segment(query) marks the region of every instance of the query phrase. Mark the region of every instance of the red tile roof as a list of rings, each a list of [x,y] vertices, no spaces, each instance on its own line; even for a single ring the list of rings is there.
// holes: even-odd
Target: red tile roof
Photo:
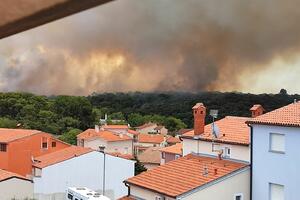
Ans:
[[[134,130],[129,129],[127,132],[133,135],[139,135],[140,133]]]
[[[106,141],[111,142],[122,141],[131,140],[133,139],[125,134],[120,134],[109,131],[106,130],[106,131],[101,130],[98,132],[95,131],[95,129],[87,129],[87,130],[83,132],[78,135],[77,136],[78,139],[82,139],[87,140],[96,138],[100,138]]]
[[[110,153],[106,153],[113,156],[118,157],[129,160],[133,160],[135,158],[130,154],[123,154],[119,152],[114,152]]]
[[[145,151],[138,155],[138,159],[141,163],[156,164],[160,164],[161,158],[161,154],[160,149],[162,148],[158,147],[150,147],[145,150]]]
[[[180,143],[181,141],[179,138],[171,136],[169,136],[166,141],[167,141],[167,143],[175,144],[176,143]]]
[[[66,160],[72,159],[72,158],[80,156],[93,151],[92,149],[76,146],[72,146],[50,153],[34,158],[35,161],[36,159],[36,163],[33,164],[34,167],[41,168],[41,169],[54,164],[62,162]]]
[[[209,124],[205,126],[204,133],[200,135],[199,140],[210,141],[212,141],[212,139],[217,142],[235,144],[245,145],[249,145],[250,141],[250,129],[245,122],[253,118],[239,117],[228,116],[224,118],[215,122],[215,123],[219,129],[220,134],[218,138],[214,138],[212,134],[212,124]],[[183,138],[194,138],[194,132],[193,130],[191,131],[186,133],[181,136]]]
[[[3,143],[8,143],[13,141],[16,140],[27,137],[34,135],[38,133],[40,133],[42,132],[37,130],[19,129],[14,129],[0,128],[0,142]]]
[[[3,181],[8,180],[6,179],[17,178],[30,181],[30,180],[18,174],[4,170],[0,169],[0,182]]]
[[[142,129],[153,126],[157,126],[157,124],[153,123],[148,123],[144,124],[140,126],[136,127],[136,129]]]
[[[141,143],[148,143],[159,144],[163,142],[164,140],[164,136],[159,134],[139,134],[138,137],[138,142]]]
[[[268,125],[269,123],[270,125],[287,126],[300,127],[300,102],[296,102],[272,111],[247,121],[247,123],[252,124],[264,124]]]
[[[175,154],[182,155],[182,143],[177,143],[177,144],[170,146],[160,149],[161,152],[163,152]]]
[[[211,182],[231,173],[238,171],[248,166],[247,164],[243,163],[234,162],[227,160],[219,160],[215,158],[201,156],[190,154],[188,155],[173,161],[169,162],[164,165],[160,166],[148,171],[128,179],[124,182],[150,190],[171,197],[175,198],[180,195]],[[208,174],[204,175],[205,169],[206,167]],[[215,175],[215,170],[218,172]]]
[[[129,128],[128,125],[103,125],[102,127],[105,129],[128,129]]]

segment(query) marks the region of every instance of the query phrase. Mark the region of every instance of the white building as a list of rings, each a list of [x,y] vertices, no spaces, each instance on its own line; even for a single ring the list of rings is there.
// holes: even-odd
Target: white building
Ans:
[[[248,123],[252,128],[252,200],[299,200],[299,193],[300,173],[299,175],[300,163],[299,149],[300,143],[300,102],[295,102],[295,103],[288,105],[250,120]]]
[[[213,131],[212,124],[205,125],[206,109],[202,103],[199,103],[193,107],[194,121],[194,129],[188,132],[184,133],[181,137],[183,145],[183,156],[193,152],[207,154],[217,156],[219,153],[223,158],[228,158],[250,162],[250,129],[245,122],[253,118],[242,117],[228,116],[220,120],[218,120],[214,123],[215,127],[215,131],[217,132],[217,137],[214,136]],[[251,112],[260,113],[254,111],[263,107],[257,105],[251,108]]]
[[[220,160],[215,157],[203,155],[190,154],[186,156],[165,164],[126,180],[125,182],[129,187],[129,196],[122,199],[142,200],[140,199],[151,200],[222,200],[250,200],[250,183],[249,179],[250,175],[250,168],[247,162],[234,162],[230,160]]]
[[[28,198],[28,199],[33,198],[33,185],[32,181],[24,177],[17,174],[0,169],[0,194],[1,200],[5,200],[20,199],[22,200]]]
[[[116,157],[106,154],[104,160],[104,154],[95,150],[74,146],[35,158],[35,162],[33,166],[34,170],[34,197],[39,200],[62,200],[65,198],[65,194],[68,187],[87,187],[102,194],[104,184],[105,195],[112,199],[112,200],[117,199],[127,194],[127,189],[123,182],[126,179],[134,175],[134,161],[132,161]],[[104,161],[105,163],[105,172],[104,169]]]
[[[95,128],[97,129],[88,129],[77,136],[77,145],[82,147],[91,148],[95,150],[99,150],[99,147],[103,147],[105,152],[108,153],[118,153],[126,155],[133,155],[133,138],[128,136],[127,134],[119,133],[117,133]]]

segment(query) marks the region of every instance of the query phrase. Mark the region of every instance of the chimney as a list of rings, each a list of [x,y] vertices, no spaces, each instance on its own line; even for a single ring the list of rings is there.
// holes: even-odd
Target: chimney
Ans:
[[[259,116],[263,114],[265,110],[264,109],[262,106],[263,105],[257,104],[253,105],[250,109],[252,118],[258,117]]]
[[[99,130],[99,126],[97,125],[95,125],[95,132],[97,132],[98,134]]]
[[[195,135],[199,135],[203,133],[204,133],[205,120],[206,112],[206,107],[202,104],[204,103],[198,103],[191,109],[193,109],[194,121],[194,133]]]

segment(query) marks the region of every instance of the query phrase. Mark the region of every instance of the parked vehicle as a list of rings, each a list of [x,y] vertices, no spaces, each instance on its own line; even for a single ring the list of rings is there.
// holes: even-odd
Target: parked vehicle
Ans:
[[[66,200],[110,200],[109,198],[102,195],[101,194],[90,189],[85,187],[70,187],[67,189],[66,196]]]

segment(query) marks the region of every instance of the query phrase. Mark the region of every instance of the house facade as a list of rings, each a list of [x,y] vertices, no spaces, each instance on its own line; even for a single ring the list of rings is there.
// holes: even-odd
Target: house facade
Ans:
[[[99,150],[99,147],[102,147],[106,153],[117,153],[124,154],[133,155],[133,138],[129,137],[127,134],[111,132],[112,131],[106,131],[102,129],[87,129],[87,130],[81,133],[77,136],[77,145],[82,147],[91,148],[95,150]]]
[[[298,187],[300,179],[299,171],[300,165],[299,149],[300,133],[300,102],[296,102],[278,109],[255,118],[247,122],[251,126],[252,132],[252,200],[259,200],[264,199],[273,200],[295,200],[299,199],[299,189]]]
[[[142,199],[151,200],[170,200],[181,199],[190,200],[211,199],[234,200],[250,200],[250,184],[249,180],[250,174],[250,168],[247,163],[241,162],[235,162],[228,160],[220,160],[217,158],[205,155],[190,154],[176,160],[165,164],[126,180],[125,183],[128,185],[130,194],[122,199],[134,199],[138,200]]]
[[[152,169],[160,165],[161,159],[161,153],[160,151],[161,147],[150,147],[137,156],[138,160],[142,163],[147,170]]]
[[[193,107],[194,121],[194,129],[188,132],[184,133],[181,137],[183,145],[183,156],[193,152],[196,153],[202,153],[211,155],[215,156],[219,155],[225,158],[228,158],[250,162],[250,129],[245,122],[253,118],[244,117],[228,116],[222,119],[215,121],[213,125],[212,123],[205,126],[206,108],[202,103],[199,103]],[[261,106],[256,106],[256,109],[261,109]],[[216,134],[212,134],[215,130]]]
[[[35,130],[17,129],[5,129],[1,128],[0,131],[0,169],[2,169],[16,173],[29,178],[32,173],[32,161],[35,157],[49,153],[54,152],[61,149],[71,146],[55,138],[50,134]]]
[[[136,127],[136,131],[138,131],[140,133],[145,134],[152,133],[156,133],[155,128],[159,126],[155,123],[147,123],[145,124],[144,124],[138,127]]]
[[[33,198],[33,185],[32,181],[18,174],[3,170],[0,169],[0,190],[1,200],[6,200],[19,199],[23,200],[24,199],[29,199]]]
[[[137,142],[134,143],[134,149],[135,155],[137,155],[141,153],[147,149],[147,148],[152,147],[165,147],[167,143],[166,142],[166,136],[159,134],[139,134],[137,138]]]
[[[161,157],[160,165],[162,165],[169,162],[177,159],[181,157],[182,157],[182,143],[179,143],[160,149],[161,154],[160,158]]]
[[[134,161],[129,160],[109,155],[110,154],[104,154],[94,150],[76,146],[71,146],[71,147],[52,153],[42,156],[36,158],[34,168],[35,175],[33,179],[34,183],[34,197],[38,200],[64,200],[66,188],[71,187],[87,187],[102,194],[103,190],[103,182],[104,184],[105,195],[112,199],[117,199],[127,194],[127,188],[123,183],[124,180],[134,175]]]

